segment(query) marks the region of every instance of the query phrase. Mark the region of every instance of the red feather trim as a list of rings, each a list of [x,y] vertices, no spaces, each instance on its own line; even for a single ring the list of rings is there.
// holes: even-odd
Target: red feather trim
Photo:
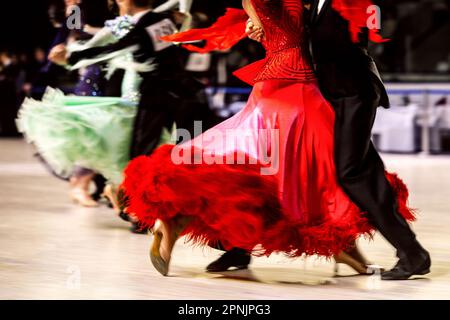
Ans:
[[[251,251],[257,255],[269,255],[274,252],[281,252],[291,257],[306,255],[314,255],[331,256],[345,249],[362,234],[371,235],[372,228],[362,213],[355,207],[343,216],[334,219],[330,213],[324,220],[313,223],[294,221],[283,212],[279,200],[277,181],[274,176],[264,176],[260,174],[261,166],[252,164],[220,164],[211,165],[187,164],[177,165],[172,162],[171,157],[173,146],[166,145],[159,148],[150,157],[142,156],[131,161],[125,172],[125,179],[122,187],[128,199],[128,212],[132,212],[143,227],[151,227],[157,219],[170,219],[180,214],[192,217],[192,221],[184,233],[194,244],[205,245],[220,242],[227,249],[238,247]],[[398,199],[399,212],[408,220],[414,220],[414,212],[407,207],[408,191],[406,186],[395,174],[385,173]]]
[[[405,183],[399,178],[397,174],[393,173],[386,172],[386,176],[393,190],[395,196],[397,200],[398,212],[408,221],[416,221],[416,209],[413,209],[408,206],[409,191]]]
[[[351,34],[352,39],[355,43],[359,42],[359,35],[365,27],[367,29],[367,22],[369,18],[369,14],[367,12],[368,8],[373,5],[372,0],[332,0],[332,6],[335,11],[339,12],[340,15],[349,22],[349,30]],[[390,40],[388,39],[383,39],[379,33],[379,30],[375,29],[369,29],[369,39],[374,42],[380,43],[385,42]]]
[[[122,186],[128,198],[128,211],[133,213],[143,226],[152,226],[156,219],[170,219],[179,214],[187,215],[194,218],[185,233],[192,242],[205,246],[220,241],[225,248],[239,247],[252,251],[257,255],[269,255],[274,252],[282,252],[290,256],[312,255],[317,254],[330,257],[344,249],[363,233],[370,233],[371,227],[357,209],[344,219],[323,221],[314,225],[307,225],[298,221],[293,221],[285,215],[280,205],[276,178],[272,176],[264,176],[260,174],[261,166],[252,164],[216,165],[174,165],[170,158],[173,146],[163,146],[155,151],[151,157],[142,156],[131,161],[125,172],[126,177]]]

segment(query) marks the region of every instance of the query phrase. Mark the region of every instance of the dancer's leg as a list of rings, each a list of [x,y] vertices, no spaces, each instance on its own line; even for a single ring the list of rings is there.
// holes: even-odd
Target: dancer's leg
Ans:
[[[95,175],[93,171],[85,168],[77,167],[74,172],[70,180],[71,189],[70,194],[73,201],[83,206],[89,207],[93,207],[98,206],[98,203],[92,199],[89,193],[89,187],[92,180]]]
[[[189,217],[181,215],[170,220],[165,221],[161,220],[157,220],[153,232],[154,236],[150,251],[150,257],[153,265],[163,276],[167,276],[172,253],[174,246],[180,235],[189,223],[191,220]]]
[[[340,184],[355,204],[368,213],[368,217],[374,226],[396,249],[398,257],[413,268],[422,264],[427,259],[428,254],[417,241],[414,233],[406,221],[398,212],[394,193],[385,175],[385,168],[381,158],[371,142],[371,132],[378,105],[378,99],[371,97],[363,97],[357,95],[338,99],[330,99],[336,113],[335,133],[336,167]]]

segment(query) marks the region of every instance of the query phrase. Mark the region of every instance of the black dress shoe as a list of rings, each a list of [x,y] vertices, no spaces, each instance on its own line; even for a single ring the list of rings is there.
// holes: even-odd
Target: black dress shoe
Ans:
[[[131,222],[131,226],[130,230],[132,233],[141,234],[148,234],[149,229],[141,226],[137,223],[135,222]]]
[[[420,255],[420,259],[416,258],[414,264],[410,263],[407,258],[400,259],[394,268],[388,271],[382,273],[381,276],[382,280],[408,280],[411,276],[424,275],[430,273],[431,259],[428,253],[426,251]]]
[[[131,222],[131,219],[129,215],[122,211],[119,213],[119,217],[123,220],[129,222]]]
[[[99,201],[102,197],[103,192],[106,184],[106,179],[102,176],[98,174],[96,174],[93,179],[94,183],[96,187],[96,191],[90,196],[92,197],[94,201]]]
[[[226,252],[218,259],[210,264],[206,268],[207,272],[222,272],[229,271],[230,268],[234,268],[238,270],[247,269],[251,261],[251,257],[249,253],[242,249],[237,248],[233,248],[232,250]]]

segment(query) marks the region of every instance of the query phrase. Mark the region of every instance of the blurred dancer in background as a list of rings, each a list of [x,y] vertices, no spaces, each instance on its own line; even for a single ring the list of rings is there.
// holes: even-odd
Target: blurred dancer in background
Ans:
[[[116,56],[111,56],[108,65],[106,78],[108,79],[119,69],[125,69],[125,73],[121,78],[121,87],[118,94],[123,97],[97,97],[64,96],[61,91],[49,88],[41,102],[30,99],[25,101],[22,107],[18,121],[19,125],[29,141],[33,142],[42,155],[56,173],[62,176],[70,176],[77,165],[100,174],[113,184],[119,184],[122,179],[122,171],[129,158],[132,126],[136,112],[136,104],[139,99],[139,94],[138,90],[141,79],[135,70],[138,66],[133,65],[132,53],[124,54],[119,52]],[[125,36],[133,27],[131,17],[126,15],[127,8],[122,6],[120,10],[121,16],[113,20],[106,21],[104,28],[98,31],[94,37],[86,43],[72,43],[69,47],[69,51],[78,51],[99,45],[117,42],[121,38]],[[81,62],[70,69],[88,68],[93,65],[97,67],[95,59]]]
[[[104,56],[110,53],[128,49],[134,52],[135,62],[140,63],[152,62],[153,69],[148,72],[140,72],[143,79],[140,90],[141,96],[133,132],[133,140],[131,150],[131,158],[152,152],[158,144],[163,128],[170,129],[175,122],[177,128],[185,128],[193,132],[194,120],[203,120],[210,116],[204,93],[203,86],[185,72],[184,67],[180,60],[180,48],[172,44],[160,40],[161,35],[170,35],[177,30],[177,17],[170,13],[156,13],[152,11],[153,0],[129,0],[130,13],[135,23],[135,28],[117,43],[105,46],[92,48],[72,53],[67,60],[65,48],[56,48],[53,52],[53,60],[63,64],[67,62],[73,65],[81,60]]]
[[[110,55],[107,59],[98,59],[83,60],[70,68],[72,70],[98,68],[98,63],[107,62],[107,70],[105,91],[122,97],[95,97],[65,96],[61,91],[48,88],[41,102],[29,99],[23,104],[18,121],[22,131],[26,134],[27,139],[34,144],[55,173],[61,176],[73,176],[85,178],[87,189],[90,181],[86,177],[91,177],[93,172],[105,178],[110,183],[102,192],[107,197],[118,212],[117,201],[112,194],[116,184],[122,183],[122,170],[129,160],[129,154],[133,124],[135,119],[137,103],[140,97],[139,90],[141,79],[138,73],[138,69],[149,69],[150,65],[139,65],[133,63],[133,56],[131,52],[120,51]],[[84,43],[74,42],[68,45],[68,50],[72,52],[84,50],[97,46],[114,43],[128,34],[133,27],[132,18],[125,13],[129,12],[125,2],[119,2],[120,16],[105,23],[105,27],[97,31],[93,38]],[[91,78],[84,79],[83,84],[90,84]]]
[[[50,152],[49,148],[55,151],[63,145],[57,134],[53,143],[51,137],[45,135],[50,132],[43,131],[42,136],[31,126],[26,126],[25,122],[29,124],[36,121],[31,121],[32,115],[39,117],[40,125],[50,128],[59,116],[61,123],[54,128],[60,128],[64,124],[65,112],[61,108],[51,109],[38,108],[34,109],[28,107],[26,112],[21,115],[26,118],[22,120],[22,130],[30,130],[29,132],[25,132],[30,140],[38,147],[41,156],[47,163],[56,175],[70,179],[71,190],[70,195],[73,201],[87,207],[94,207],[99,204],[91,197],[89,190],[90,184],[97,173],[77,164],[69,168],[69,164],[74,161],[64,162],[68,156],[63,151],[56,157]],[[108,1],[78,0],[65,0],[65,18],[53,42],[52,47],[68,43],[84,42],[90,39],[101,27],[109,15],[108,6]],[[78,96],[87,96],[98,97],[103,95],[105,82],[104,75],[101,65],[93,64],[81,69],[79,81],[74,90],[74,94]],[[49,91],[42,101],[50,105],[65,105],[59,94],[54,97],[54,91]],[[71,28],[68,23],[72,15],[76,13],[75,6],[80,7],[81,17],[81,29]],[[104,186],[103,179],[100,175],[97,179],[97,189],[101,192]],[[44,68],[43,72],[49,72],[53,68],[50,61]],[[41,111],[48,116],[37,115]],[[55,111],[54,115],[49,114],[50,110]],[[63,162],[67,166],[60,166]]]
[[[139,71],[142,78],[140,89],[141,94],[133,127],[132,141],[129,154],[131,159],[140,155],[149,154],[160,144],[160,140],[165,130],[170,132],[174,126],[186,129],[194,135],[194,120],[202,121],[205,127],[209,127],[214,118],[213,114],[209,109],[204,91],[203,85],[190,76],[185,70],[181,58],[181,49],[175,45],[160,40],[160,35],[170,35],[176,31],[178,25],[182,25],[184,21],[179,15],[172,12],[157,13],[152,10],[154,2],[141,0],[116,1],[120,4],[126,6],[134,24],[134,29],[116,43],[89,48],[85,50],[72,52],[68,56],[66,46],[55,47],[50,56],[55,63],[76,65],[87,60],[104,61],[112,57],[133,52],[135,65],[146,64],[151,68]],[[118,193],[114,190],[108,190],[109,198],[115,199]],[[182,4],[181,8],[189,8]]]

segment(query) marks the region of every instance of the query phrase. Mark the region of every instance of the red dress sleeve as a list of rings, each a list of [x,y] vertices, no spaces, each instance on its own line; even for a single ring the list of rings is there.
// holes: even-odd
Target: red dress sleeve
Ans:
[[[247,36],[245,32],[246,24],[248,17],[244,10],[228,8],[225,15],[221,17],[210,27],[202,29],[194,29],[160,38],[165,41],[176,42],[189,42],[205,40],[206,44],[203,48],[188,44],[182,45],[187,49],[195,52],[206,53],[216,50],[220,51],[229,49]]]
[[[340,13],[341,16],[349,22],[349,26],[351,35],[354,42],[359,42],[359,35],[364,28],[367,28],[367,23],[369,16],[367,12],[368,8],[373,5],[372,0],[332,0],[332,5],[333,9]],[[379,29],[369,29],[369,39],[374,42],[380,43],[385,42],[390,40],[388,39],[383,39],[379,33]]]

